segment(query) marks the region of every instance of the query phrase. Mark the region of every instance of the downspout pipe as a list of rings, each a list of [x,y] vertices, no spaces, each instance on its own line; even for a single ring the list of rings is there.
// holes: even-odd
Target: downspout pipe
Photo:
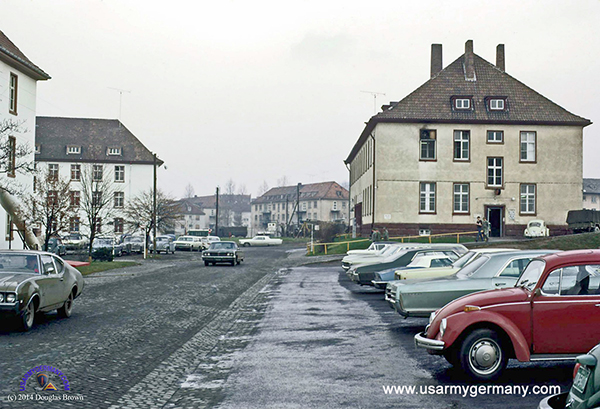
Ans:
[[[373,177],[372,200],[372,209],[371,207],[372,215],[372,221],[371,230],[375,230],[375,225],[376,205],[375,201],[376,195],[376,168],[375,164],[376,162],[376,143],[373,132],[370,135],[373,141],[373,146],[372,153],[373,159],[372,163],[373,167]]]
[[[22,209],[18,200],[4,189],[0,189],[0,204],[11,217],[13,223],[19,226],[23,226],[23,230],[25,243],[29,249],[39,250],[41,247],[37,237],[33,233],[30,228],[28,228],[22,215]]]

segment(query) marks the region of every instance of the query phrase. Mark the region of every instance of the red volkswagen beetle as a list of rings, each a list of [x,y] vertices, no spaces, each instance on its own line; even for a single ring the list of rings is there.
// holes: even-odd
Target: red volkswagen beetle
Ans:
[[[523,272],[515,287],[474,293],[451,302],[433,314],[425,331],[415,336],[416,346],[426,348],[430,353],[443,355],[452,365],[460,365],[473,379],[485,381],[497,378],[506,367],[508,359],[515,358],[520,361],[573,360],[578,355],[585,353],[600,342],[600,250],[578,250],[549,254],[532,260]]]

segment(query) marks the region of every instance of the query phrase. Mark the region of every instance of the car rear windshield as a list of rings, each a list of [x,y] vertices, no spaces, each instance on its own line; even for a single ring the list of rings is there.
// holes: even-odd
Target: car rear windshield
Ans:
[[[490,258],[486,256],[482,255],[475,260],[468,264],[463,268],[456,273],[457,278],[466,278],[470,277],[476,273],[480,268],[490,260]]]
[[[541,223],[537,222],[530,222],[529,225],[529,227],[540,227],[541,225]]]

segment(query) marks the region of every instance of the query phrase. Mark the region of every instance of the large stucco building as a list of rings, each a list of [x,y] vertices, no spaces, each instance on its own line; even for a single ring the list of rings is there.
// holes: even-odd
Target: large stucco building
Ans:
[[[19,124],[18,131],[5,133],[0,143],[8,145],[14,158],[18,161],[33,163],[34,159],[34,143],[35,135],[37,82],[50,79],[49,75],[31,61],[4,33],[0,30],[0,123],[4,124],[9,123]],[[11,227],[15,220],[10,209],[23,204],[20,196],[25,196],[33,193],[33,173],[11,172],[10,167],[15,165],[13,159],[13,163],[3,164],[3,170],[0,174],[1,186],[8,186],[11,192],[10,197],[2,195],[0,211],[0,248],[24,248],[24,242],[20,235],[15,233],[17,226]],[[22,146],[26,146],[29,153],[17,160],[14,155]],[[24,229],[24,225],[20,224],[19,229]]]
[[[488,217],[492,226],[492,236],[521,235],[528,221],[538,218],[545,220],[555,235],[566,231],[566,215],[568,210],[582,208],[582,150],[583,128],[590,124],[589,120],[573,114],[528,87],[505,72],[504,44],[498,46],[495,66],[473,53],[473,41],[467,41],[465,53],[445,68],[442,63],[442,45],[432,44],[431,78],[402,100],[382,107],[383,111],[370,119],[345,161],[350,170],[350,193],[353,216],[360,231],[365,234],[373,227],[386,225],[392,235],[430,234],[474,230],[477,216]]]
[[[108,220],[101,220],[100,234],[119,234],[127,232],[124,210],[131,200],[143,192],[149,192],[153,189],[154,173],[154,166],[161,166],[163,162],[158,158],[155,163],[153,153],[147,149],[137,137],[118,120],[104,119],[45,117],[39,116],[37,120],[36,147],[35,161],[38,169],[56,177],[70,181],[71,206],[79,209],[78,216],[71,219],[69,225],[69,232],[89,233],[85,223],[86,217],[79,206],[82,194],[82,178],[87,170],[93,172],[94,181],[104,178],[110,182],[108,190],[113,196]]]

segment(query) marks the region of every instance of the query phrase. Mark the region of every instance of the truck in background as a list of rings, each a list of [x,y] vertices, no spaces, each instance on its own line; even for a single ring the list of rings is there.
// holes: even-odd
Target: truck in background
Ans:
[[[567,215],[567,222],[568,226],[574,233],[587,232],[593,232],[591,231],[600,232],[600,211],[596,210],[586,209],[580,210],[570,210]]]

